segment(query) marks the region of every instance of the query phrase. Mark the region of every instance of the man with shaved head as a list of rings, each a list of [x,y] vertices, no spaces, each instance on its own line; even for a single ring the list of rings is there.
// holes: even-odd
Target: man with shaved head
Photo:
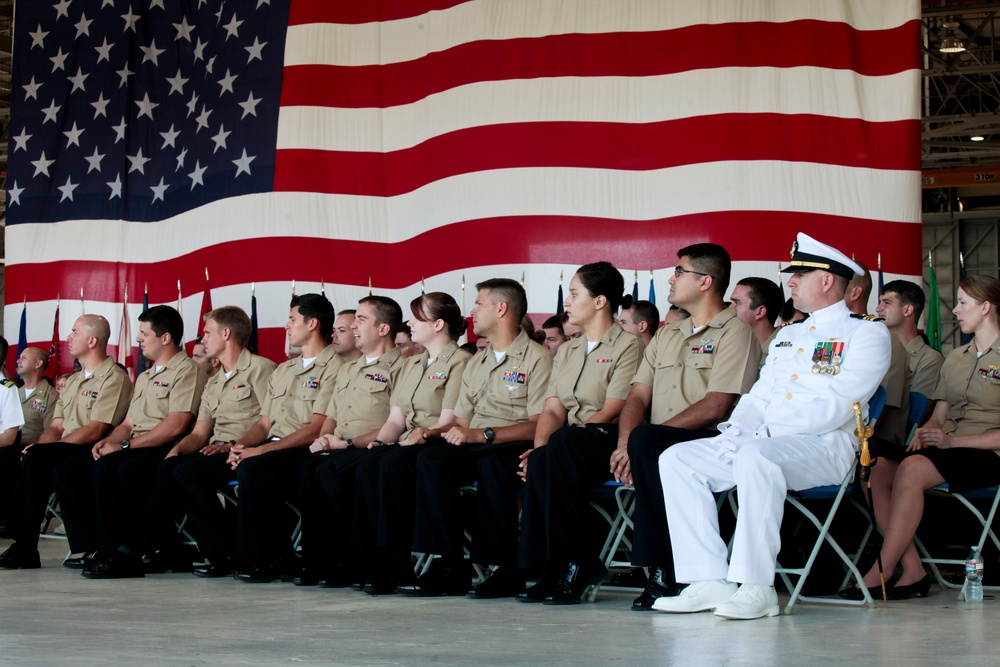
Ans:
[[[24,448],[20,478],[14,500],[14,525],[7,530],[15,541],[0,557],[0,569],[32,569],[40,567],[38,544],[40,526],[52,488],[52,471],[58,463],[75,456],[91,456],[91,447],[124,420],[134,390],[125,371],[106,354],[111,328],[104,316],[84,315],[76,320],[67,339],[70,352],[81,364],[82,370],[71,376],[55,404],[51,422],[38,438],[37,444]]]

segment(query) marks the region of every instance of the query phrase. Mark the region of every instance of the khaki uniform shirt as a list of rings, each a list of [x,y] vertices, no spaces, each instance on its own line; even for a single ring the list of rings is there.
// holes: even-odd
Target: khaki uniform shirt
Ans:
[[[880,385],[886,389],[886,403],[881,416],[877,423],[875,435],[882,442],[901,447],[906,443],[909,409],[909,397],[912,375],[909,368],[909,356],[905,347],[896,335],[890,335],[891,351],[889,368]]]
[[[469,421],[471,428],[502,427],[527,422],[531,416],[540,414],[546,397],[552,369],[552,356],[545,348],[531,340],[522,329],[498,364],[491,343],[469,361],[463,374],[461,394],[455,410],[455,417]]]
[[[23,440],[36,440],[52,421],[59,395],[52,384],[42,379],[28,398],[24,387],[18,388],[24,420],[24,425],[21,430]]]
[[[268,438],[284,438],[310,423],[314,414],[323,414],[334,391],[334,380],[343,363],[332,346],[326,346],[308,366],[303,367],[301,358],[291,359],[277,366],[268,381],[268,389],[264,400],[261,405],[261,414],[269,417],[271,426]]]
[[[99,422],[116,427],[124,420],[130,405],[134,390],[127,372],[117,365],[112,358],[108,356],[87,379],[83,370],[67,378],[67,383],[57,402],[53,419],[63,419],[63,436],[67,436],[92,422]]]
[[[443,410],[449,409],[454,410],[457,404],[461,388],[463,371],[471,355],[452,342],[448,344],[435,360],[427,367],[428,352],[404,360],[397,385],[392,392],[390,406],[400,407],[406,420],[406,427],[399,440],[405,440],[415,427],[429,428],[437,423]]]
[[[947,420],[943,426],[943,432],[957,436],[978,435],[1000,428],[1000,349],[1000,339],[978,359],[975,341],[955,349],[949,354],[942,365],[940,377],[933,399],[947,401],[949,408]]]
[[[584,423],[602,409],[607,399],[625,400],[643,354],[643,345],[638,338],[626,332],[616,322],[602,337],[595,348],[587,354],[588,341],[583,336],[567,342],[560,346],[554,359],[547,396],[558,398],[567,411],[567,425],[576,426]]]
[[[712,392],[740,395],[746,393],[757,379],[761,354],[761,347],[755,335],[736,315],[734,308],[727,308],[715,316],[706,326],[695,334],[690,317],[659,329],[645,352],[633,381],[652,387],[651,424],[663,424]]]
[[[227,379],[223,370],[209,380],[202,397],[198,420],[211,423],[214,429],[209,441],[224,443],[237,440],[249,430],[259,419],[262,401],[267,392],[267,381],[276,366],[271,360],[255,355],[244,349],[240,354],[231,375]]]
[[[329,403],[326,414],[336,421],[335,434],[345,439],[352,439],[379,429],[387,420],[390,408],[390,400],[405,360],[395,347],[369,363],[364,356],[343,367],[337,375],[334,394]]]
[[[133,426],[130,437],[134,438],[146,434],[167,417],[169,413],[180,412],[198,413],[202,393],[207,382],[207,374],[184,352],[179,350],[158,373],[155,366],[141,373],[137,380],[128,414]]]
[[[921,337],[917,336],[905,346],[909,359],[909,367],[912,374],[910,391],[921,393],[929,399],[935,394],[944,358],[942,354],[925,343]]]

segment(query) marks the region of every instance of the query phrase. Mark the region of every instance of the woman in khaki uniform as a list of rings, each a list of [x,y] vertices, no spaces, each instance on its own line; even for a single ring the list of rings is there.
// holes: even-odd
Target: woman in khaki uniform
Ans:
[[[930,419],[916,434],[908,448],[909,454],[900,464],[893,484],[886,525],[882,526],[885,537],[881,554],[884,570],[891,573],[899,562],[904,569],[900,577],[890,584],[887,593],[891,600],[927,595],[930,583],[912,539],[922,517],[925,490],[947,482],[953,492],[997,485],[1000,481],[1000,309],[1000,281],[986,276],[969,276],[961,281],[954,313],[963,333],[973,334],[972,342],[951,352],[943,364],[937,390],[933,397],[936,402]],[[878,570],[874,567],[864,576],[864,585],[881,594]],[[861,590],[849,587],[841,595],[860,600]]]
[[[519,569],[501,567],[473,592],[473,597],[502,597],[523,591],[525,572],[544,570],[547,574],[537,586],[519,595],[519,600],[563,604],[579,602],[589,587],[607,574],[591,538],[594,524],[589,502],[590,487],[610,479],[609,459],[617,444],[618,418],[641,360],[643,347],[639,338],[624,331],[614,320],[620,308],[631,306],[631,296],[623,296],[624,282],[620,271],[607,261],[583,265],[572,278],[565,306],[569,324],[582,328],[584,334],[563,344],[556,353],[545,402],[536,430],[533,448],[521,456],[521,473],[526,482],[520,528]]]

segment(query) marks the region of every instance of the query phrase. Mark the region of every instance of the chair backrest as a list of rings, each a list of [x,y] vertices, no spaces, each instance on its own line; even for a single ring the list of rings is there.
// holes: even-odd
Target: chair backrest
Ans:
[[[907,436],[904,444],[909,445],[917,429],[921,424],[927,409],[929,400],[923,393],[917,392],[910,392],[909,399],[909,410]]]
[[[909,411],[908,420],[911,425],[919,425],[922,421],[928,405],[928,398],[923,393],[917,392],[910,392],[909,397]]]
[[[871,398],[868,403],[868,423],[874,423],[878,419],[882,412],[886,403],[887,397],[887,393],[884,387],[880,385]]]

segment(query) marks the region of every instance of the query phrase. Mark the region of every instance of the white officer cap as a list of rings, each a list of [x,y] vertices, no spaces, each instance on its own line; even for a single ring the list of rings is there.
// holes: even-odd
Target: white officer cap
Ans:
[[[814,270],[824,270],[849,279],[854,275],[864,275],[863,271],[858,264],[836,249],[820,242],[804,233],[799,232],[791,250],[791,264],[783,269],[781,273],[802,273]]]

